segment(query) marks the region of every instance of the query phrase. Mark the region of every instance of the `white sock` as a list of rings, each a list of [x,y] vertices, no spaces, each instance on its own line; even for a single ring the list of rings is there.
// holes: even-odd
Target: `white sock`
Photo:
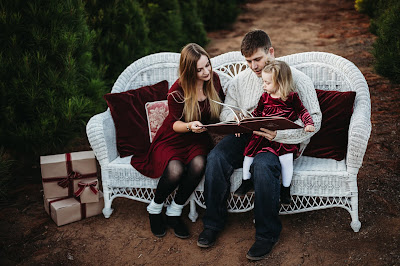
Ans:
[[[175,203],[175,201],[173,201],[168,207],[167,205],[166,215],[169,216],[180,216],[182,212],[184,205],[180,205]]]
[[[250,167],[254,159],[254,157],[245,156],[244,158],[243,165],[243,180],[249,180],[251,178]]]
[[[293,153],[289,153],[281,156],[279,156],[280,164],[281,162],[282,172],[282,184],[284,187],[288,187],[290,186],[293,174]]]
[[[159,204],[154,202],[154,198],[147,207],[147,210],[149,214],[160,214],[162,210],[163,206],[163,203]]]

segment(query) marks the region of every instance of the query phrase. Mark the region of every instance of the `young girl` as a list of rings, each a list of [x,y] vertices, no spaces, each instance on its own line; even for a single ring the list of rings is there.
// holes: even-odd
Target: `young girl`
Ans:
[[[313,132],[315,129],[314,124],[310,115],[302,103],[294,89],[293,81],[290,67],[283,61],[276,60],[267,62],[262,72],[263,86],[264,92],[261,97],[257,107],[253,112],[253,116],[275,116],[284,117],[293,121],[300,117],[305,126],[304,130],[307,132]],[[244,152],[245,157],[243,164],[243,183],[242,191],[234,194],[245,194],[249,189],[249,185],[251,175],[250,171],[250,167],[253,161],[255,155],[261,152],[271,152],[278,156],[282,167],[282,172],[281,203],[287,205],[291,203],[290,189],[290,185],[293,173],[293,160],[294,156],[298,151],[300,145],[292,144],[284,144],[272,141],[260,136],[253,134]],[[243,187],[247,188],[244,192]]]
[[[181,52],[179,67],[179,78],[172,86],[167,97],[168,101],[169,113],[156,135],[146,156],[141,157],[133,156],[131,160],[132,166],[142,174],[151,178],[157,178],[161,176],[156,189],[154,198],[147,207],[149,215],[151,230],[156,237],[163,237],[166,233],[166,224],[174,229],[175,235],[180,238],[185,238],[189,237],[188,229],[181,218],[182,208],[200,181],[204,174],[206,162],[206,157],[213,145],[210,136],[201,125],[219,120],[220,104],[214,102],[223,100],[224,96],[218,75],[213,72],[209,56],[202,47],[192,42],[183,48]],[[165,223],[162,214],[162,210],[165,200],[178,187],[174,200],[167,208],[166,213],[167,218]]]

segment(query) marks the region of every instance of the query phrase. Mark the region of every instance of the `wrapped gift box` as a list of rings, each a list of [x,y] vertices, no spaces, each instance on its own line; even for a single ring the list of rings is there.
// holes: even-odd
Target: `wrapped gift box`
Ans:
[[[97,178],[96,160],[93,151],[84,151],[82,152],[78,152],[54,155],[44,156],[40,156],[42,179],[44,194],[47,199],[62,197],[72,197],[74,192],[74,186],[77,187],[78,182],[90,178]]]
[[[104,206],[103,194],[100,191],[99,193],[100,200],[98,202],[90,203],[81,203],[78,199],[71,197],[66,197],[47,199],[49,198],[44,197],[44,206],[46,211],[57,225],[60,226],[71,223],[77,221],[100,214]]]
[[[98,179],[96,178],[89,178],[82,181],[77,182],[79,183],[74,182],[74,188],[75,194],[74,192],[75,197],[79,197],[81,203],[87,203],[98,202],[99,200],[99,196]]]

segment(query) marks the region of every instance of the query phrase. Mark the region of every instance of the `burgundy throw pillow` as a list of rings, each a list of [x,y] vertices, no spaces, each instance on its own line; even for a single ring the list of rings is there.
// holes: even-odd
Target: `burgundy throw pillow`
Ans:
[[[348,130],[350,121],[353,111],[353,106],[356,94],[355,92],[349,91],[346,92],[332,91],[317,90],[316,90],[322,114],[322,120],[321,129],[312,137],[303,154],[302,155],[320,158],[331,158],[339,161],[344,159],[347,150],[348,138]]]
[[[148,124],[146,116],[145,105],[148,102],[163,100],[167,99],[168,87],[168,82],[165,80],[153,85],[145,86],[140,88],[119,93],[109,93],[104,96],[110,109],[111,113],[116,129],[117,147],[120,157],[125,157],[133,154],[138,155],[145,154],[150,146]]]

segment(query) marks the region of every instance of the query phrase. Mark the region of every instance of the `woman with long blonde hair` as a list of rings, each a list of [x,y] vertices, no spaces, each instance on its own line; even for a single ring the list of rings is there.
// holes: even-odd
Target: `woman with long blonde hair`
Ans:
[[[151,178],[157,178],[161,176],[153,199],[147,208],[149,215],[151,230],[155,236],[161,237],[166,234],[166,226],[173,228],[176,236],[180,238],[186,238],[190,236],[188,230],[181,217],[182,208],[201,180],[204,174],[206,162],[206,156],[213,146],[211,138],[202,126],[204,124],[218,121],[220,112],[220,104],[216,103],[224,100],[224,96],[218,75],[213,72],[209,55],[202,47],[194,43],[190,43],[183,48],[181,52],[179,67],[179,78],[171,87],[167,96],[169,110],[169,114],[158,131],[152,143],[149,151],[145,157],[132,157],[131,164],[142,174]],[[178,187],[173,201],[166,209],[166,222],[162,215],[162,210],[165,200]]]

